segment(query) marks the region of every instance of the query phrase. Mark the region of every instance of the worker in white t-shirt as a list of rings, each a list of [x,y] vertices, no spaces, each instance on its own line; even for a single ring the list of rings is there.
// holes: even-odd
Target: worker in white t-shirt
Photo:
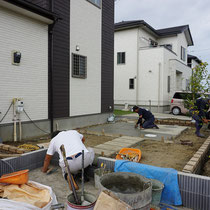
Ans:
[[[84,144],[85,139],[84,136],[75,130],[69,130],[67,131],[57,131],[53,133],[53,137],[48,148],[44,162],[44,165],[42,169],[42,172],[46,173],[51,160],[56,151],[59,155],[59,164],[63,172],[64,177],[66,178],[65,171],[65,166],[62,154],[61,155],[60,146],[63,144],[65,148],[67,161],[68,161],[70,170],[72,174],[74,174],[78,173],[78,171],[82,169],[82,150],[84,150],[84,168],[85,168],[92,164],[94,159],[94,150],[91,148],[86,148]]]

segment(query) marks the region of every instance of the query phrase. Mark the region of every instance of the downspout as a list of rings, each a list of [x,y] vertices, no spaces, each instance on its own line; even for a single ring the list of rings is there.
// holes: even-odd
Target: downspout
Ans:
[[[159,66],[158,71],[158,114],[160,111],[160,82],[161,76],[160,78],[161,74],[161,64],[159,61],[159,65],[158,63]]]
[[[139,89],[139,83],[138,85],[139,81],[139,40],[140,34],[139,33],[139,29],[138,27],[137,38],[137,62],[136,77],[136,105],[138,105],[138,101]]]
[[[50,25],[49,26],[49,59],[49,111],[50,125],[50,129],[51,137],[54,130],[54,112],[53,95],[53,29],[55,24],[55,20],[54,23]],[[53,12],[54,4],[54,0],[51,0],[50,3],[49,8],[51,12]]]

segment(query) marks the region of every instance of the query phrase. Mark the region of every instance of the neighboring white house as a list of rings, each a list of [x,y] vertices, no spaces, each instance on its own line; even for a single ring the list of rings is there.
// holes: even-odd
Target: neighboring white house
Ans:
[[[134,104],[151,108],[154,111],[162,112],[168,110],[171,98],[175,91],[180,90],[187,90],[191,73],[191,68],[187,64],[187,47],[193,45],[193,41],[191,35],[190,30],[188,25],[156,30],[144,21],[125,21],[115,24],[115,50],[114,73],[114,102],[116,108],[124,106],[125,104],[134,105]]]
[[[194,68],[202,62],[199,58],[193,55],[188,54],[187,57],[188,55],[187,59],[188,57],[188,66],[192,68]]]

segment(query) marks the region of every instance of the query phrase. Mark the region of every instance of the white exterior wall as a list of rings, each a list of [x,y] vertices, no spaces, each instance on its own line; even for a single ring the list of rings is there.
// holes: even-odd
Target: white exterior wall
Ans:
[[[158,95],[160,100],[160,105],[163,105],[163,80],[162,76],[164,71],[163,60],[163,50],[165,49],[158,47],[155,48],[153,48],[142,50],[140,50],[139,57],[139,91],[138,104],[144,105],[148,105],[149,104],[149,100],[151,100],[153,106],[154,105],[158,105]]]
[[[198,64],[199,66],[199,63],[193,59],[191,61],[192,65],[191,63],[191,68],[195,68]]]
[[[0,7],[0,84],[0,113],[0,119],[3,117],[12,101],[13,98],[22,98],[24,103],[24,107],[26,111],[33,120],[40,120],[48,118],[48,26],[45,24],[8,10]],[[20,51],[22,55],[20,65],[16,66],[11,64],[12,59],[10,54],[14,50]],[[12,122],[13,117],[12,106],[8,114],[1,124]],[[21,116],[22,121],[29,121],[23,112]]]
[[[178,49],[177,56],[179,60],[187,65],[187,48],[188,46],[185,34],[183,33],[185,32],[178,34],[177,40],[178,46],[177,44]],[[185,48],[186,50],[186,56],[185,61],[181,60],[181,46]]]
[[[70,116],[74,116],[88,114],[101,113],[101,23],[102,19],[101,17],[102,13],[100,9],[89,2],[82,0],[71,0],[70,7],[70,59]],[[81,54],[79,55],[87,56],[87,79],[73,78],[72,75],[72,68],[71,59],[72,53]],[[76,44],[80,47],[80,51],[76,51]]]
[[[178,44],[177,35],[173,35],[175,36],[166,37],[158,39],[158,44],[160,45],[171,44],[172,46],[172,51],[176,53],[177,55],[178,51]]]
[[[114,39],[115,40],[114,47],[114,98],[115,104],[126,104],[124,103],[135,104],[136,102],[136,80],[134,79],[134,89],[129,89],[129,80],[130,78],[135,78],[137,74],[137,35],[138,31],[137,29],[134,29],[130,30],[126,30],[118,32],[115,32]],[[126,62],[125,64],[117,64],[117,52],[125,52],[126,54],[125,58]]]

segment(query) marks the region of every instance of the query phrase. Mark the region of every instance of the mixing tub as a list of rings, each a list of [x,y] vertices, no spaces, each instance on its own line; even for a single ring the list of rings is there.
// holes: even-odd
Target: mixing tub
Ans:
[[[149,210],[150,209],[150,205],[152,198],[152,185],[150,180],[138,174],[131,173],[125,172],[116,172],[114,173],[106,174],[101,177],[100,179],[99,188],[100,186],[100,191],[104,190],[108,190],[114,193],[120,199],[128,204],[133,207],[133,209],[145,210]]]
[[[86,210],[93,210],[96,202],[96,196],[90,193],[85,191],[84,194],[84,200],[90,203],[90,204],[85,206],[79,205],[76,204],[73,193],[70,194],[67,198],[67,210],[81,209]],[[81,193],[79,190],[77,193],[79,200],[81,197]]]

